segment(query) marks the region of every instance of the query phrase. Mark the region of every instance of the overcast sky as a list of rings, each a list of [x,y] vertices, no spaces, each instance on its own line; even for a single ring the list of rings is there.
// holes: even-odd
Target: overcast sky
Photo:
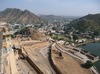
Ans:
[[[93,14],[100,13],[100,0],[0,0],[0,11],[1,11],[7,8],[18,8],[24,10],[26,9],[36,14],[42,14],[51,15],[49,14],[58,15],[73,16],[83,16],[89,14]]]

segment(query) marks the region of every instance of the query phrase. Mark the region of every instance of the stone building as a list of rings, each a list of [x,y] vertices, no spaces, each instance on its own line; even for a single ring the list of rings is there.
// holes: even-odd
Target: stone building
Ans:
[[[18,74],[17,68],[16,67],[16,63],[14,53],[12,47],[13,43],[12,45],[11,39],[11,36],[13,33],[9,27],[9,24],[1,22],[0,23],[0,74]]]

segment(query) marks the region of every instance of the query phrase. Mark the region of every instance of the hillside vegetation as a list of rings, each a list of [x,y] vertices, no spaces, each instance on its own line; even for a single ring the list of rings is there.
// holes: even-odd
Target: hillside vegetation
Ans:
[[[93,35],[100,35],[100,14],[90,14],[88,15],[87,15],[78,19],[75,20],[71,22],[66,26],[65,25],[65,29],[64,29],[66,32],[70,30],[70,32],[73,28],[75,32],[77,29],[78,33],[83,33],[90,32],[95,34]]]

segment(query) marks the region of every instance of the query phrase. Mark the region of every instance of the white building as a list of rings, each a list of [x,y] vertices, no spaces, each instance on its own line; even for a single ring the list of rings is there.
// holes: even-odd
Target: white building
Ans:
[[[87,39],[79,39],[74,42],[80,43],[82,43],[86,42]]]

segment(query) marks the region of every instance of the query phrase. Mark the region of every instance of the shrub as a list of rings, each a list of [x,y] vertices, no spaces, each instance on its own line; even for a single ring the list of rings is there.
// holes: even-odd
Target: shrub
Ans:
[[[84,65],[85,68],[90,68],[94,65],[91,61],[87,61]]]

